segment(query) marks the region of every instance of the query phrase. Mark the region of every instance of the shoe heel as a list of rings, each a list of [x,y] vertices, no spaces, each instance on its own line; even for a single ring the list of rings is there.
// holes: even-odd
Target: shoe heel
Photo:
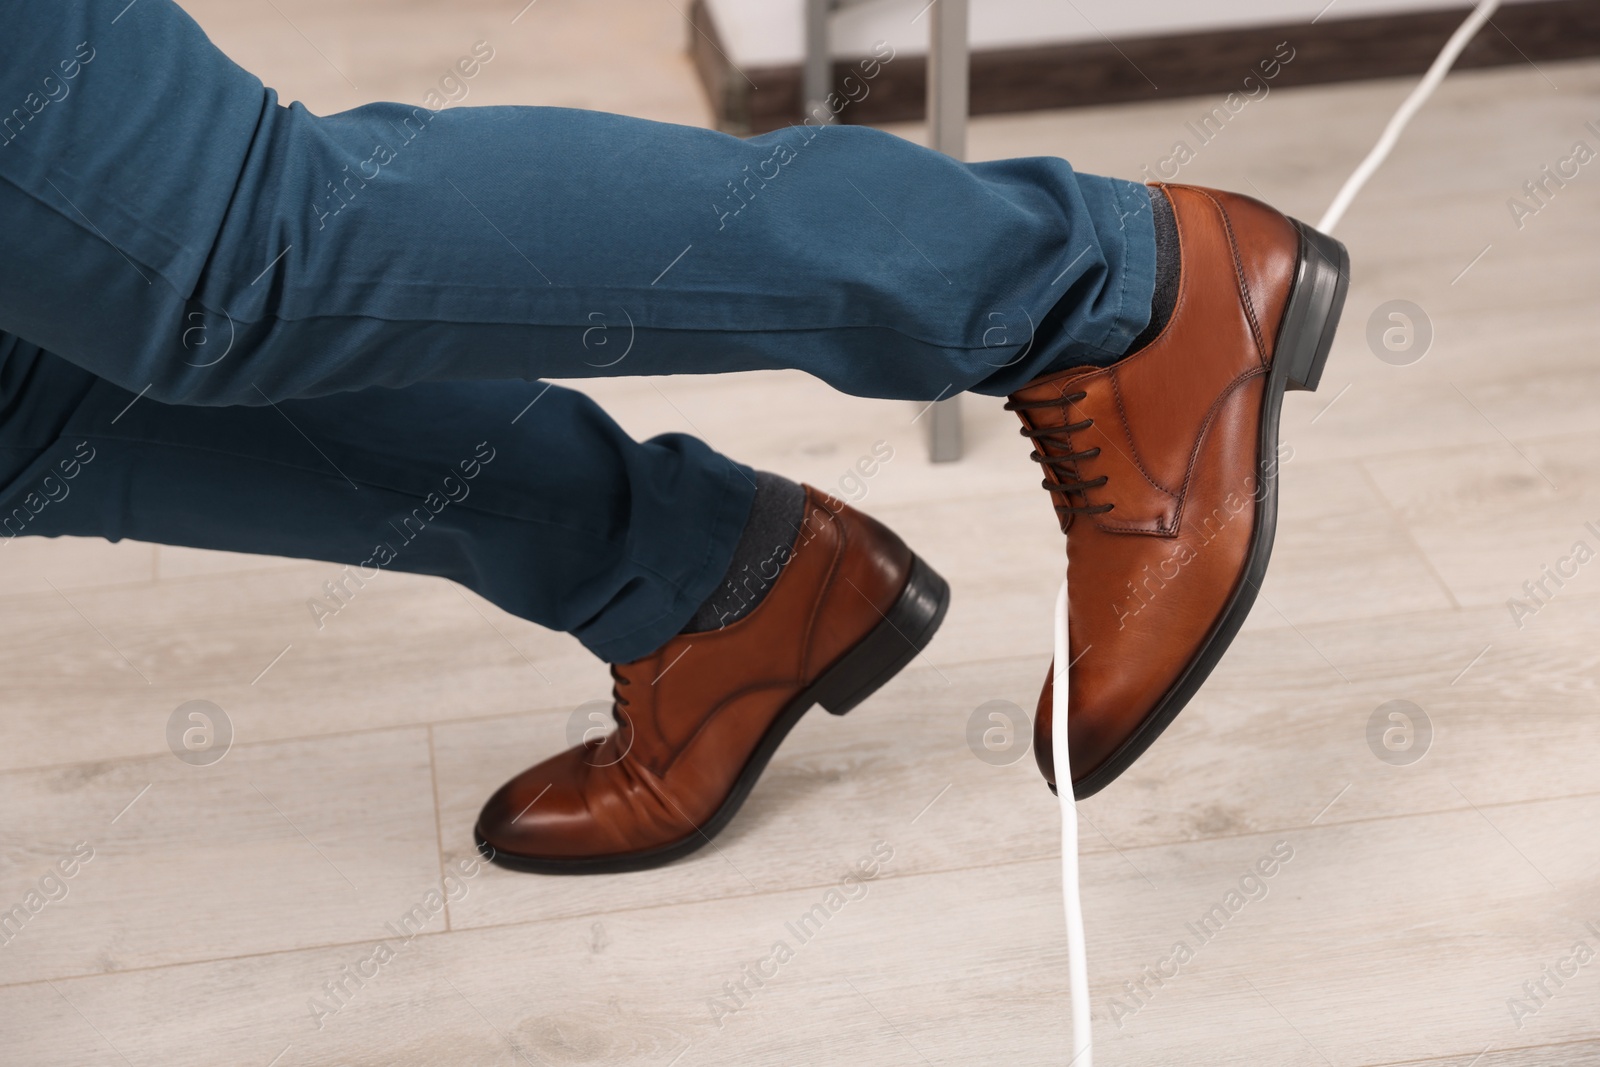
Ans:
[[[1314,391],[1319,384],[1343,308],[1349,281],[1349,255],[1342,243],[1297,220],[1291,220],[1300,234],[1301,249],[1296,278],[1279,332],[1274,359],[1286,367],[1286,390]]]
[[[859,643],[824,673],[811,689],[812,699],[834,715],[844,715],[870,696],[903,669],[930,641],[942,622],[949,603],[949,588],[944,580],[918,557],[913,556],[911,572],[903,591],[880,623]]]

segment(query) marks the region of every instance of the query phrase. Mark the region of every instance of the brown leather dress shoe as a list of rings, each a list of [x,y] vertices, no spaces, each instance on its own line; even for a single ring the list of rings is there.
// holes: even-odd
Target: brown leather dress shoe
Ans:
[[[475,830],[480,849],[492,860],[510,868],[545,873],[603,873],[654,868],[701,848],[734,816],[785,735],[814,703],[842,716],[886,683],[926,646],[944,618],[949,587],[889,529],[837,500],[807,486],[804,523],[781,573],[761,603],[747,616],[718,630],[679,635],[648,657],[612,668],[615,730],[600,741],[572,748],[512,778],[487,801]]]
[[[1035,448],[1064,533],[1069,567],[1069,745],[1074,796],[1085,798],[1104,788],[1148,748],[1198,689],[1229,645],[1252,605],[1267,565],[1275,530],[1279,417],[1284,390],[1317,388],[1348,287],[1348,256],[1342,244],[1248,197],[1192,187],[1162,185],[1173,206],[1180,243],[1180,287],[1166,328],[1148,346],[1108,367],[1071,369],[1038,378],[1009,398]],[[1053,791],[1056,780],[1052,751],[1052,666],[1038,704],[1034,740],[1036,759]]]

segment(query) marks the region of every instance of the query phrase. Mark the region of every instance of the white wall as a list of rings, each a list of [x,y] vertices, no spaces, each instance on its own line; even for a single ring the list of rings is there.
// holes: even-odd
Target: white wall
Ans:
[[[1323,20],[1434,9],[1465,8],[1469,0],[1335,0],[1329,8],[1327,0],[1070,0],[970,0],[973,47],[984,48],[1155,35],[1256,24],[1309,22],[1327,7]],[[732,62],[741,67],[796,64],[803,52],[803,0],[707,0]],[[876,40],[888,41],[898,52],[925,53],[930,15],[922,13],[928,0],[862,0],[833,15],[833,47],[835,56],[865,55]]]

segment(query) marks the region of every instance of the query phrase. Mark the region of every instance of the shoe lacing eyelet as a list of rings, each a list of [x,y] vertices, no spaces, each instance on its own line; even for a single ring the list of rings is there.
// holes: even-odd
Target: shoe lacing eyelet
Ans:
[[[631,680],[619,672],[614,665],[609,668],[613,682],[612,688],[613,712],[614,717],[620,724],[621,720],[616,714],[616,709],[628,706],[629,702],[620,692],[621,687],[631,684]]]
[[[1095,424],[1092,417],[1057,427],[1036,428],[1026,423],[1018,432],[1035,443],[1029,458],[1044,467],[1045,477],[1040,487],[1063,496],[1082,498],[1087,490],[1102,488],[1109,479],[1104,474],[1090,479],[1082,479],[1079,463],[1099,457],[1101,449],[1097,446],[1082,450],[1053,453],[1046,450],[1047,444],[1071,449],[1071,435],[1088,430]],[[1006,410],[1019,411],[1050,408],[1066,410],[1066,406],[1086,399],[1087,392],[1076,392],[1053,399],[1029,400],[1008,400],[1004,406]],[[1085,502],[1054,505],[1064,532],[1072,515],[1100,515],[1115,509],[1115,503],[1089,504]]]

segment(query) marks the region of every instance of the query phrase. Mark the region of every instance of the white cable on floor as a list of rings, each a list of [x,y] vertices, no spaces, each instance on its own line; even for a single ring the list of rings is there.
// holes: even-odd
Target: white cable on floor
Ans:
[[[1463,50],[1500,5],[1501,0],[1481,0],[1470,15],[1451,37],[1422,80],[1406,99],[1391,119],[1374,148],[1346,182],[1317,226],[1322,233],[1331,234],[1356,196],[1389,155],[1404,129],[1442,81]]]
[[[1087,973],[1087,959],[1079,879],[1078,822],[1074,801],[1068,740],[1070,644],[1068,634],[1068,581],[1064,578],[1056,601],[1052,690],[1052,753],[1062,818],[1062,887],[1068,943],[1068,973],[1072,1010],[1073,1056],[1069,1067],[1092,1067],[1092,1041]],[[1468,43],[1500,5],[1501,0],[1481,0],[1468,18],[1453,34],[1424,77],[1389,122],[1377,144],[1345,184],[1316,228],[1330,234],[1362,188],[1385,160],[1408,123],[1435,90]]]
[[[1074,1056],[1069,1062],[1075,1067],[1092,1067],[1092,1042],[1088,988],[1086,948],[1080,891],[1078,829],[1069,756],[1068,729],[1070,649],[1068,639],[1068,582],[1065,575],[1056,601],[1055,620],[1054,676],[1052,680],[1052,753],[1062,817],[1062,882],[1068,945],[1068,978],[1070,983]]]

